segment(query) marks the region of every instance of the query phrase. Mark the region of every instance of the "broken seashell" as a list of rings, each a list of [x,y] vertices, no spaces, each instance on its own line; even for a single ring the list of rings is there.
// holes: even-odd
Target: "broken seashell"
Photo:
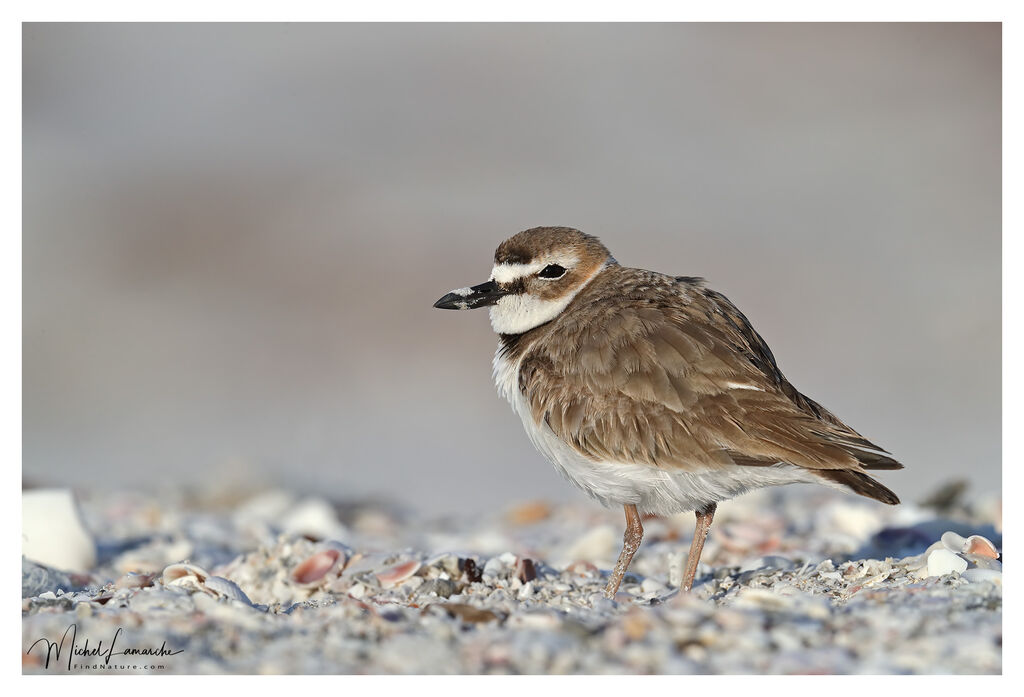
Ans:
[[[210,576],[203,585],[205,590],[210,594],[218,598],[226,598],[241,602],[252,607],[253,603],[237,584],[230,580],[219,576]]]
[[[239,601],[251,606],[252,602],[237,584],[223,577],[210,575],[206,570],[201,567],[185,562],[170,565],[164,569],[161,579],[164,586],[172,586],[185,588],[191,592],[201,592],[217,598],[226,598]]]
[[[459,565],[459,557],[454,554],[445,552],[436,555],[425,561],[423,566],[432,567],[445,574],[450,578],[457,578],[461,573]]]
[[[972,535],[966,539],[952,531],[948,531],[941,536],[941,542],[944,547],[950,551],[959,554],[968,553],[976,555],[985,556],[994,559],[998,559],[999,555],[998,551],[993,543],[986,538],[980,535]]]
[[[505,562],[499,557],[491,557],[485,564],[482,572],[484,577],[497,577],[502,574],[506,567]]]
[[[339,546],[323,546],[293,569],[290,575],[291,582],[303,587],[310,588],[318,586],[327,579],[338,576],[348,560],[348,556],[345,550]]]
[[[96,546],[92,536],[84,524],[74,495],[70,489],[37,489],[22,492],[22,554],[27,558],[41,565],[63,571],[88,571],[96,564],[97,556]]]
[[[928,554],[923,554],[917,556],[908,558],[904,560],[908,573],[917,578],[925,578],[928,576],[927,561]]]
[[[209,577],[209,573],[204,569],[195,565],[185,562],[181,562],[168,565],[164,570],[161,576],[161,580],[164,585],[168,585],[189,586],[193,585],[200,586]]]
[[[946,549],[954,553],[959,553],[965,551],[966,539],[951,530],[941,534],[940,541]]]
[[[966,570],[969,567],[967,561],[947,549],[940,549],[932,552],[928,557],[927,569],[929,577],[936,576],[941,576],[955,572],[959,574]]]
[[[366,553],[358,552],[354,552],[345,567],[344,570],[346,576],[361,577],[365,576],[369,572],[374,572],[379,569],[385,568],[389,563],[395,559],[395,555],[379,552],[370,552]]]
[[[375,574],[377,579],[383,588],[389,588],[398,585],[414,575],[422,565],[418,560],[412,560],[403,563],[397,564]]]
[[[995,546],[991,541],[984,537],[979,535],[971,535],[966,541],[963,551],[970,554],[988,557],[992,559],[999,559],[999,554]]]

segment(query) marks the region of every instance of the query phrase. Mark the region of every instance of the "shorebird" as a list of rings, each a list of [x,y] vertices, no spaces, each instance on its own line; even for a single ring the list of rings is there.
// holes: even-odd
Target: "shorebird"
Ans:
[[[690,591],[718,502],[756,488],[802,482],[825,484],[893,505],[900,499],[865,471],[901,469],[902,465],[796,388],[783,376],[769,347],[742,313],[723,295],[708,288],[702,278],[670,275],[620,265],[597,238],[567,227],[538,227],[514,235],[498,245],[490,278],[483,284],[452,290],[433,305],[443,309],[490,308],[490,322],[500,341],[492,365],[497,388],[520,417],[532,442],[571,483],[607,507],[624,507],[626,523],[623,549],[605,587],[606,596],[614,597],[644,534],[640,514],[668,515],[694,510],[697,524],[682,578],[681,589]]]

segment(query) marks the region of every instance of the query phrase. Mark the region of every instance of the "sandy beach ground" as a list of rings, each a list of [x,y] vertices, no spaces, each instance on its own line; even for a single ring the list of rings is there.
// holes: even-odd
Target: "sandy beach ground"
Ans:
[[[675,590],[692,531],[692,515],[645,520],[646,536],[617,598],[608,601],[601,592],[622,540],[622,516],[584,501],[569,506],[530,501],[480,517],[462,514],[457,499],[446,517],[429,517],[380,501],[333,501],[272,489],[231,494],[83,492],[80,496],[83,521],[97,541],[97,565],[87,573],[62,573],[23,559],[23,670],[27,673],[100,672],[143,673],[1001,673],[1002,571],[977,534],[1001,548],[1001,503],[996,497],[889,507],[823,489],[792,487],[750,494],[720,506],[694,589],[686,595]]]

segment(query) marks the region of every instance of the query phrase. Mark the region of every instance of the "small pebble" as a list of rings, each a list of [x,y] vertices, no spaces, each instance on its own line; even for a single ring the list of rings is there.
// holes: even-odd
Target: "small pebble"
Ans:
[[[455,591],[455,583],[448,579],[432,579],[425,582],[417,589],[417,596],[424,596],[435,595],[442,598],[449,598]]]
[[[652,578],[645,578],[641,584],[641,591],[644,593],[659,593],[663,592],[667,589],[663,584]]]
[[[501,559],[497,557],[491,557],[485,564],[483,568],[483,573],[484,577],[489,577],[493,578],[499,576],[504,570],[505,566]]]

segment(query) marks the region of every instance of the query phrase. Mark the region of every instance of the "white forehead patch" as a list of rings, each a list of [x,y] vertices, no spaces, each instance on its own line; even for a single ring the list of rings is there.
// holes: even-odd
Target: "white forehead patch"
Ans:
[[[530,264],[495,264],[492,270],[491,280],[500,283],[508,283],[523,277],[537,273],[546,265],[539,262],[535,262]]]

